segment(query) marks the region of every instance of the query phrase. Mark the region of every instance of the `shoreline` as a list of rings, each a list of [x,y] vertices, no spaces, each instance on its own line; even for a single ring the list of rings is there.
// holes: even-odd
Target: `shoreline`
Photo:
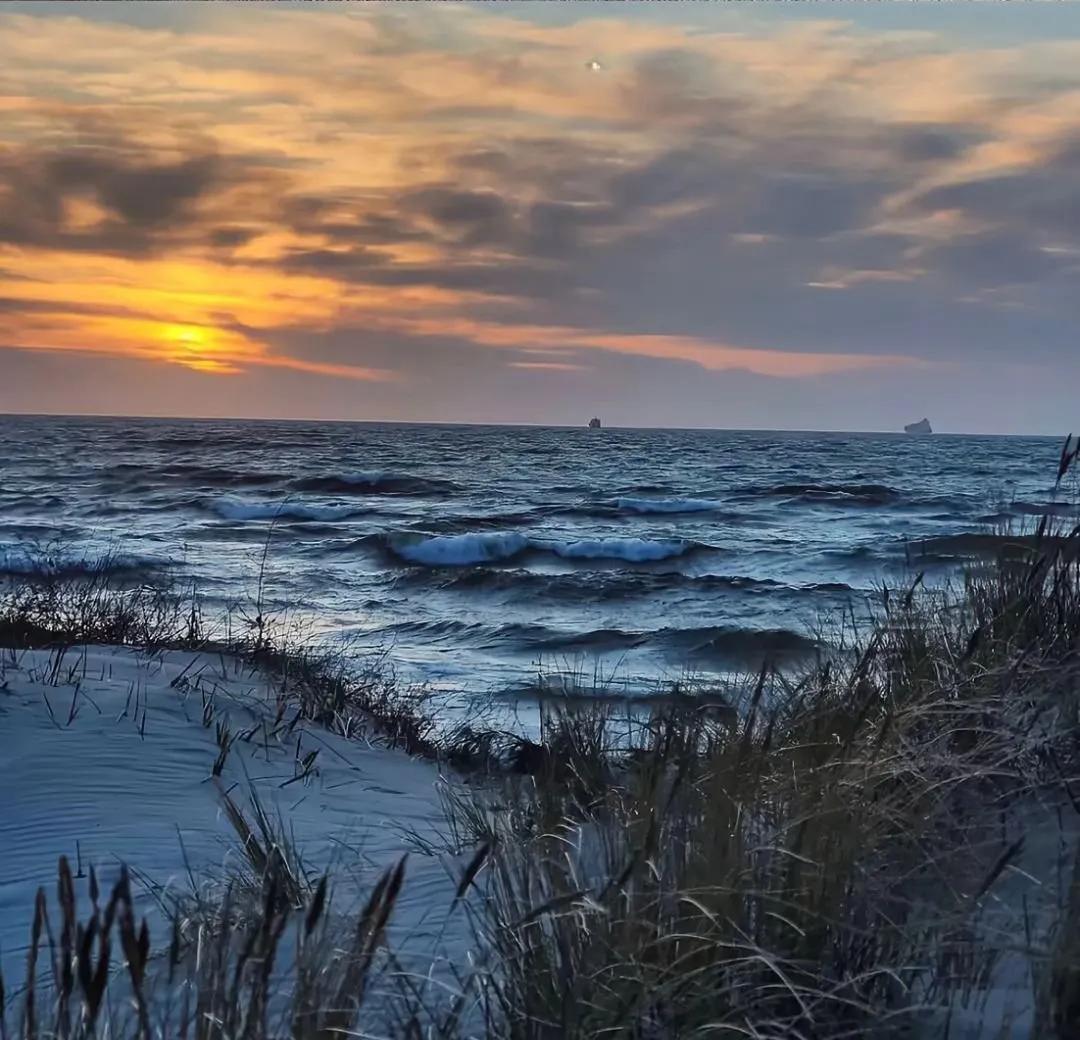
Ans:
[[[388,664],[307,643],[292,613],[271,614],[260,596],[215,631],[191,590],[119,581],[110,573],[16,575],[0,584],[0,642],[22,649],[0,651],[0,765],[16,781],[0,830],[18,850],[0,870],[0,941],[26,956],[25,980],[0,1015],[27,1014],[38,984],[61,1016],[75,998],[90,1016],[101,991],[72,969],[44,972],[45,885],[58,856],[62,934],[78,934],[73,875],[92,859],[131,860],[127,870],[102,866],[102,880],[114,882],[104,917],[94,894],[87,927],[104,942],[114,926],[123,956],[109,985],[131,988],[144,1026],[151,1002],[170,1017],[173,975],[235,1022],[266,1011],[273,963],[283,1009],[350,1031],[368,1014],[387,1025],[383,1036],[497,1040],[523,1021],[537,1038],[647,1028],[664,1040],[715,1025],[835,1040],[908,1026],[916,1040],[1064,1040],[1080,995],[1080,865],[1077,722],[1080,717],[1080,530],[1044,516],[1020,560],[1000,554],[949,589],[923,588],[921,578],[883,595],[882,615],[844,647],[794,671],[765,666],[722,704],[672,696],[631,720],[607,702],[566,700],[542,709],[537,740],[468,723],[441,734],[424,691],[400,686]],[[135,926],[144,909],[174,931],[167,952]],[[33,924],[28,948],[3,932],[14,921]],[[145,878],[162,885],[155,905],[132,893]],[[88,952],[60,942],[69,967]],[[220,852],[229,827],[243,855]],[[1063,452],[1062,477],[1080,452]],[[346,914],[327,910],[333,891]],[[202,955],[210,935],[219,954]]]

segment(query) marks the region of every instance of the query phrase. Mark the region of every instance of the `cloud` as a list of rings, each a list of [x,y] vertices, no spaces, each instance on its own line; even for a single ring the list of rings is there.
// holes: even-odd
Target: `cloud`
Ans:
[[[446,237],[463,247],[506,244],[512,234],[512,218],[510,205],[495,191],[461,191],[442,186],[434,186],[405,194],[396,200],[400,209],[435,228],[440,238]]]
[[[19,247],[133,255],[159,251],[194,242],[223,246],[240,244],[251,232],[236,228],[223,230],[207,228],[215,208],[226,217],[230,210],[230,191],[239,187],[248,192],[255,185],[269,186],[272,176],[257,163],[211,151],[198,151],[172,161],[117,140],[110,149],[99,146],[47,149],[10,147],[0,153],[0,242]]]
[[[119,356],[222,375],[381,382],[418,389],[436,407],[431,371],[457,370],[468,380],[495,362],[505,378],[557,380],[627,357],[648,370],[671,417],[682,412],[674,394],[687,373],[748,373],[763,403],[762,380],[876,379],[883,393],[891,377],[1005,357],[1021,335],[1032,341],[1028,363],[1050,365],[1070,352],[1077,306],[1067,288],[1080,258],[1080,40],[1038,40],[986,47],[936,33],[870,31],[830,17],[717,18],[717,32],[672,15],[648,20],[593,8],[552,21],[465,7],[431,8],[420,18],[364,8],[274,9],[254,26],[234,8],[206,5],[163,20],[0,14],[0,283],[9,349]],[[329,359],[313,346],[338,329],[364,329]],[[558,349],[568,355],[541,358],[526,351]]]

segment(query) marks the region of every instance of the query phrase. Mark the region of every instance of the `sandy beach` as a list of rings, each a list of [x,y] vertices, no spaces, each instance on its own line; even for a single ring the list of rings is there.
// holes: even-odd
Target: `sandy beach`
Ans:
[[[252,819],[254,798],[296,850],[311,887],[324,872],[332,876],[336,912],[352,914],[380,875],[407,854],[406,880],[387,936],[400,960],[437,971],[440,959],[461,960],[469,934],[463,914],[448,917],[461,867],[456,858],[433,851],[448,846],[438,790],[445,782],[436,766],[363,740],[347,740],[319,726],[275,720],[282,689],[234,657],[164,651],[152,655],[118,647],[83,646],[59,652],[2,650],[0,661],[0,773],[4,778],[3,812],[0,816],[0,947],[4,977],[17,980],[26,959],[36,890],[55,876],[58,858],[66,855],[82,887],[92,867],[104,891],[115,883],[122,863],[133,872],[136,906],[162,944],[168,940],[168,923],[162,907],[200,892],[219,900],[229,882],[251,871],[241,840],[223,808],[223,792]],[[220,726],[236,736],[217,776]]]

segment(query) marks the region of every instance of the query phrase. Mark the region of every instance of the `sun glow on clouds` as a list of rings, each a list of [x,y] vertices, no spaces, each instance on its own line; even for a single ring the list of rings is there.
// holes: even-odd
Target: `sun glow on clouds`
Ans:
[[[938,361],[899,335],[878,343],[877,307],[893,317],[931,297],[983,312],[1075,264],[1076,236],[1032,205],[1002,217],[995,181],[1039,176],[1080,132],[1080,44],[1073,40],[961,49],[933,32],[871,33],[836,20],[759,26],[734,13],[714,31],[593,11],[562,26],[440,4],[394,15],[364,7],[262,10],[200,4],[169,30],[80,17],[0,13],[0,365],[4,348],[130,357],[233,379],[259,369],[368,382],[410,382],[418,372],[360,344],[328,357],[306,348],[304,339],[351,327],[403,343],[496,351],[520,380],[588,371],[613,354],[792,381],[844,373],[916,371]],[[979,256],[980,235],[993,241],[1000,272]],[[529,360],[546,349],[568,352],[555,360]],[[805,316],[800,327],[779,319],[788,311]]]
[[[631,334],[597,334],[570,327],[546,326],[485,325],[452,319],[437,321],[393,318],[387,325],[416,335],[435,337],[449,333],[479,344],[524,352],[542,348],[574,348],[693,363],[709,371],[738,370],[775,378],[813,377],[848,371],[925,366],[927,362],[904,356],[800,352],[739,347],[691,337]],[[514,362],[516,368],[567,368],[566,364]]]

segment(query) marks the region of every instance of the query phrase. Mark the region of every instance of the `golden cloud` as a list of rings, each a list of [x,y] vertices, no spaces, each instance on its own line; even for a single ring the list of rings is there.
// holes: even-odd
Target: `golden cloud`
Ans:
[[[401,215],[402,198],[436,183],[480,192],[497,187],[506,206],[526,207],[544,199],[534,180],[495,176],[480,165],[464,175],[459,158],[502,139],[563,142],[566,154],[603,154],[614,169],[665,152],[675,132],[721,133],[712,123],[723,115],[731,132],[719,143],[737,157],[757,138],[787,135],[793,148],[813,126],[965,126],[984,139],[916,175],[883,203],[873,228],[938,238],[978,228],[952,213],[913,215],[906,210],[919,193],[966,178],[1036,167],[1063,136],[1080,131],[1080,91],[1040,89],[1042,73],[1080,68],[1080,42],[950,50],[925,34],[868,35],[840,22],[711,33],[617,17],[590,17],[568,26],[544,26],[463,7],[425,8],[422,17],[388,17],[366,8],[249,11],[201,4],[183,30],[153,29],[72,17],[0,14],[0,242],[0,293],[7,301],[4,347],[127,355],[227,376],[261,365],[363,380],[390,379],[388,371],[365,363],[333,364],[283,354],[267,345],[270,332],[329,329],[346,322],[418,337],[454,336],[488,348],[574,348],[690,362],[711,370],[739,369],[781,379],[916,365],[910,356],[732,346],[721,327],[714,337],[628,333],[519,320],[514,293],[363,278],[365,262],[393,275],[425,264],[452,272],[464,263],[509,264],[521,259],[500,236],[500,215],[458,217],[440,209],[438,226]],[[693,210],[693,202],[668,202],[605,224],[602,211],[584,233],[591,242],[621,241]],[[836,289],[911,280],[922,268],[873,269],[825,267],[814,285]],[[837,158],[852,172],[871,162],[854,132]],[[205,157],[205,181],[185,191],[184,170]],[[521,370],[574,367],[572,361],[515,361]],[[752,230],[734,236],[740,243],[767,244],[776,236]],[[318,272],[297,270],[296,257],[317,255]],[[169,210],[153,207],[172,192]],[[588,68],[600,53],[602,73]]]

